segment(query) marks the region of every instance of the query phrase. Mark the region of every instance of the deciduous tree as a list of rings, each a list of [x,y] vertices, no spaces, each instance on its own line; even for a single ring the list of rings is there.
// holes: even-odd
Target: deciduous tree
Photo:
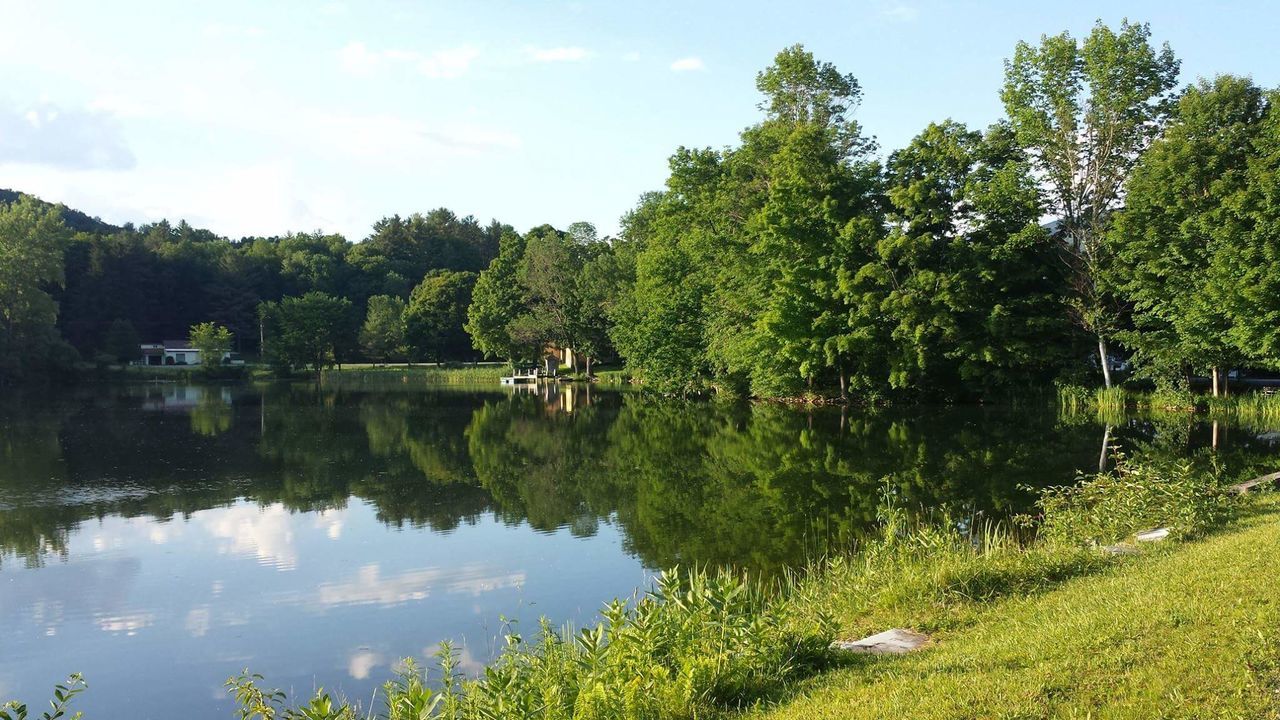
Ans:
[[[400,356],[406,351],[405,336],[405,301],[395,296],[380,295],[369,298],[365,320],[361,331],[360,340],[362,348],[368,357],[385,363],[396,357]]]
[[[1118,32],[1099,22],[1082,42],[1065,33],[1042,37],[1038,47],[1021,41],[1005,65],[1005,81],[1001,96],[1018,141],[1026,148],[1040,180],[1046,185],[1049,211],[1058,218],[1058,232],[1072,267],[1072,315],[1081,328],[1096,337],[1105,385],[1112,386],[1108,345],[1119,325],[1119,312],[1101,280],[1109,261],[1104,240],[1114,214],[1123,202],[1123,185],[1144,151],[1159,134],[1173,105],[1179,62],[1167,44],[1158,48],[1151,45],[1149,26],[1123,21]]]
[[[447,359],[460,360],[471,354],[467,335],[463,328],[478,276],[471,272],[438,271],[427,275],[413,291],[404,315],[405,337],[414,358],[442,362]]]

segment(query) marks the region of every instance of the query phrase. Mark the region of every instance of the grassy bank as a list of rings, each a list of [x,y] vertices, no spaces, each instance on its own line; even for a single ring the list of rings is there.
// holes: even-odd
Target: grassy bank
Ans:
[[[510,374],[506,365],[484,365],[453,367],[430,365],[388,365],[384,366],[366,365],[345,365],[341,369],[335,368],[323,370],[322,382],[331,386],[373,389],[392,387],[484,386],[497,386],[502,376]]]
[[[366,388],[453,386],[494,386],[499,384],[500,378],[510,374],[510,367],[500,364],[469,365],[463,366],[410,365],[397,364],[393,365],[348,365],[323,371],[322,380],[327,383],[343,387]],[[623,369],[605,369],[593,372],[593,382],[610,386],[621,386],[630,383],[630,375]],[[561,380],[586,381],[585,374],[574,375],[564,372]]]
[[[298,708],[255,676],[244,675],[228,683],[246,718],[428,718],[659,719],[761,716],[770,718],[873,717],[967,718],[971,717],[1180,716],[1266,717],[1280,682],[1280,649],[1275,628],[1280,616],[1280,553],[1280,505],[1269,497],[1241,499],[1209,468],[1183,464],[1125,464],[1112,472],[1044,493],[1037,513],[1012,527],[969,528],[945,518],[913,522],[887,502],[878,536],[855,551],[786,578],[763,582],[722,571],[672,571],[632,602],[612,602],[602,610],[600,623],[585,629],[534,628],[527,635],[509,634],[501,657],[476,680],[458,677],[454,650],[445,644],[429,677],[410,664],[372,706],[362,708],[322,693]],[[915,655],[900,657],[843,656],[827,649],[831,639],[861,637],[891,627],[907,627],[931,635],[931,645]],[[1169,527],[1171,540],[1125,554],[1103,549],[1151,527]]]
[[[265,373],[265,368],[244,365],[207,367],[198,365],[190,366],[135,366],[131,365],[102,367],[86,365],[80,368],[76,379],[80,381],[100,383],[130,383],[153,382],[184,383],[227,382],[240,382],[251,378],[257,373]]]
[[[1163,718],[1180,717],[1276,718],[1280,709],[1280,585],[1280,553],[1280,506],[1268,500],[1227,533],[1131,559],[1095,577],[1077,578],[1046,594],[1010,598],[978,608],[967,627],[935,634],[933,647],[911,656],[867,659],[812,681],[795,700],[759,715],[770,720],[825,718],[1039,718],[1056,717]]]

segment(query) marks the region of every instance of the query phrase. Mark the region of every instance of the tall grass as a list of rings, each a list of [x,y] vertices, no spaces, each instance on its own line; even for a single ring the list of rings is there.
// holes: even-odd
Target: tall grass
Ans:
[[[1057,399],[1059,407],[1071,413],[1100,412],[1122,412],[1130,405],[1131,395],[1122,387],[1104,388],[1088,388],[1076,385],[1058,385],[1057,390]]]
[[[464,367],[408,366],[364,367],[325,370],[322,374],[322,383],[334,387],[361,389],[378,389],[394,387],[485,386],[498,386],[501,377],[510,373],[509,367],[497,365]]]
[[[1209,416],[1215,419],[1221,419],[1244,424],[1264,424],[1274,427],[1280,427],[1280,393],[1268,395],[1257,393],[1249,393],[1220,398],[1208,398],[1206,402]]]
[[[1265,395],[1259,392],[1249,392],[1223,397],[1214,397],[1185,390],[1158,389],[1152,392],[1143,392],[1121,387],[1091,389],[1078,386],[1058,386],[1057,391],[1058,406],[1067,415],[1078,415],[1097,412],[1100,417],[1113,419],[1131,410],[1153,415],[1175,413],[1180,415],[1192,412],[1204,415],[1211,419],[1229,421],[1242,424],[1280,426],[1280,394]]]

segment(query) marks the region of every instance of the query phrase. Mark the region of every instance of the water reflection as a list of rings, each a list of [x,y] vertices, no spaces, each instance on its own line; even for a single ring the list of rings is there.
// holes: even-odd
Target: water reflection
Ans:
[[[308,387],[275,386],[255,391],[165,385],[5,405],[0,410],[4,433],[0,463],[0,561],[39,566],[52,557],[67,559],[67,535],[86,519],[113,515],[144,518],[151,542],[160,544],[183,527],[160,521],[248,499],[256,504],[231,508],[203,521],[214,547],[285,572],[296,566],[291,515],[306,511],[331,540],[343,537],[344,509],[353,497],[368,502],[384,524],[446,533],[489,516],[507,524],[591,538],[603,523],[618,523],[627,549],[651,569],[677,562],[728,563],[761,569],[781,567],[853,538],[873,520],[886,492],[901,506],[1003,516],[1028,507],[1026,487],[1068,482],[1078,470],[1092,470],[1114,452],[1195,455],[1218,443],[1218,460],[1243,471],[1270,454],[1278,439],[1275,431],[1205,427],[1190,418],[1063,418],[1050,408],[1017,411],[967,408],[910,412],[797,411],[779,406],[668,403],[562,383],[503,393],[317,391]]]
[[[303,692],[319,684],[365,698],[400,657],[428,657],[442,638],[462,640],[463,666],[476,673],[491,656],[504,614],[529,627],[543,614],[556,622],[588,620],[603,600],[632,592],[655,569],[678,563],[724,563],[769,573],[852,541],[869,527],[886,496],[907,510],[946,509],[955,517],[1002,517],[1028,507],[1028,487],[1063,483],[1117,452],[1213,459],[1239,475],[1270,466],[1280,437],[1272,428],[1217,428],[1187,418],[1063,417],[1052,409],[963,408],[861,412],[801,411],[778,406],[666,402],[572,385],[546,385],[516,392],[349,391],[277,384],[257,389],[153,386],[0,399],[0,648],[0,688],[29,696],[70,671],[85,671],[95,688],[85,700],[91,716],[159,717],[207,696],[187,717],[224,717],[228,710],[218,683],[247,665]]]

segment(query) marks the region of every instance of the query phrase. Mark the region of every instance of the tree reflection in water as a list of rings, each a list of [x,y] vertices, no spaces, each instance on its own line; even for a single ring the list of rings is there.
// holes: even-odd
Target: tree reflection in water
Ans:
[[[255,390],[174,386],[88,390],[51,397],[18,395],[0,404],[0,562],[13,558],[32,566],[66,553],[66,537],[81,521],[112,515],[164,519],[245,499],[303,512],[342,508],[353,498],[373,505],[381,522],[445,533],[486,516],[548,532],[565,528],[578,537],[592,536],[603,522],[618,525],[628,550],[654,569],[678,563],[725,564],[765,571],[801,564],[815,555],[850,544],[872,524],[886,495],[906,510],[998,519],[1031,507],[1030,487],[1065,483],[1099,465],[1099,440],[1124,453],[1208,458],[1214,430],[1189,418],[1063,417],[1053,408],[962,407],[880,410],[798,409],[770,404],[667,401],[576,385],[554,384],[509,391],[349,391],[300,385],[269,385]],[[1278,436],[1267,428],[1218,429],[1215,459],[1240,475],[1263,466]]]

